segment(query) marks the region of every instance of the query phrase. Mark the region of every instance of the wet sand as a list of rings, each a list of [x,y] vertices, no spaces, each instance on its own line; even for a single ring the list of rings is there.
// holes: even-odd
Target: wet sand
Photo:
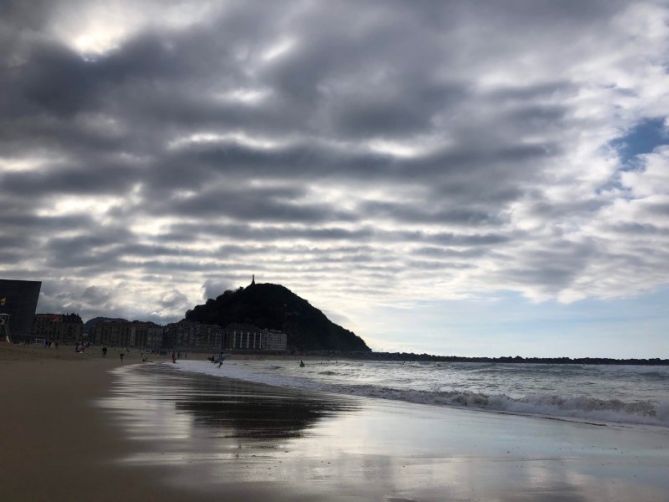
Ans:
[[[167,365],[121,365],[115,357],[104,361],[93,354],[80,358],[15,357],[11,362],[0,345],[0,423],[4,424],[0,448],[0,491],[2,500],[212,500],[448,500],[657,501],[669,499],[669,431],[612,426],[606,427],[379,400],[294,392],[282,389],[178,372]]]

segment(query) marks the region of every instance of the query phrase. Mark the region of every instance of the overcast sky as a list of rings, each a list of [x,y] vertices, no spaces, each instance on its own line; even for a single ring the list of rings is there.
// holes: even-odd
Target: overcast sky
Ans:
[[[284,284],[379,349],[462,354],[669,356],[669,3],[606,0],[406,1],[76,1],[2,2],[0,18],[0,276],[44,281],[38,311],[77,311],[85,318],[100,315],[169,321],[180,319],[187,308],[251,280]]]

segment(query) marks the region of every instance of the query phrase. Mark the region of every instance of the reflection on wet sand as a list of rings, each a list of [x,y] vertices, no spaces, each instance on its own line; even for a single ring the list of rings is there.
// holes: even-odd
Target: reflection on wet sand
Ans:
[[[663,473],[669,471],[669,436],[668,432],[604,427],[384,401],[311,394],[175,371],[167,365],[145,365],[118,369],[112,395],[101,403],[130,437],[137,439],[137,453],[122,460],[130,466],[161,466],[169,470],[166,482],[201,492],[230,494],[235,488],[243,499],[250,491],[277,500],[339,500],[497,500],[624,501],[633,497],[636,502],[669,499],[669,482]]]
[[[210,426],[218,429],[230,437],[254,439],[270,439],[299,437],[318,421],[342,411],[350,411],[355,409],[354,403],[343,400],[320,396],[316,399],[313,395],[292,393],[276,389],[269,393],[261,387],[222,379],[206,378],[196,384],[201,394],[175,402],[177,412],[187,412],[191,414],[196,425]]]
[[[102,401],[103,407],[113,410],[133,437],[138,439],[165,438],[184,438],[194,436],[244,439],[248,441],[295,438],[303,435],[318,421],[342,412],[351,412],[359,407],[356,401],[337,396],[317,395],[202,375],[181,373],[161,364],[119,368],[116,372],[117,379],[111,397]]]

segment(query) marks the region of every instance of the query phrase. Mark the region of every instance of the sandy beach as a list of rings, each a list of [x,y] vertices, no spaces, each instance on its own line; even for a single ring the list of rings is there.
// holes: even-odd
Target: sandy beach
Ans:
[[[0,348],[0,421],[3,425],[0,437],[0,499],[9,501],[122,500],[180,500],[179,494],[165,493],[157,483],[152,483],[150,475],[140,469],[129,469],[115,460],[131,451],[131,444],[104,417],[93,401],[108,392],[113,380],[109,371],[121,364],[117,352],[112,350],[106,359],[100,358],[98,350],[78,355],[71,346],[49,349],[7,345],[3,343]],[[138,360],[140,354],[130,354],[126,361]]]
[[[138,364],[138,354],[131,354],[122,365],[114,352],[103,360],[95,350],[82,356],[65,347],[55,350],[7,346],[0,344],[0,418],[4,428],[0,448],[0,490],[3,500],[210,500],[214,497],[223,500],[445,500],[660,501],[669,499],[669,431],[649,427],[602,426],[363,398],[312,394],[176,371],[167,364]]]

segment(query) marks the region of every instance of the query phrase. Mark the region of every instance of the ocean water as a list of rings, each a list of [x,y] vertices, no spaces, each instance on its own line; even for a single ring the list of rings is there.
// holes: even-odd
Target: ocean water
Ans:
[[[180,360],[174,366],[180,370],[296,389],[397,400],[433,405],[463,407],[494,412],[514,413],[601,423],[640,424],[669,427],[669,366],[572,365],[475,363],[355,361],[349,360],[327,361],[308,360],[304,368],[299,368],[299,360],[228,360],[220,367],[207,361]]]

